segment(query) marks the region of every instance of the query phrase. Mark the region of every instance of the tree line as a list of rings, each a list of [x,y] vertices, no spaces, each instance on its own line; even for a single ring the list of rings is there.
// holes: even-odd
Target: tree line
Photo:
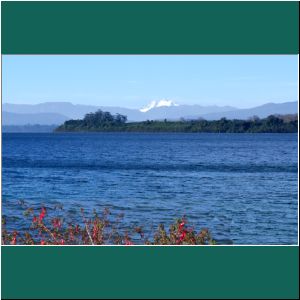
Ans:
[[[289,133],[298,132],[298,115],[271,115],[266,118],[261,119],[255,116],[247,120],[237,120],[239,119],[230,120],[223,118],[219,120],[208,121],[203,119],[191,120],[182,119],[177,121],[163,120],[150,120],[139,122],[127,122],[127,117],[120,114],[113,115],[109,112],[104,112],[99,110],[94,113],[86,114],[83,119],[75,120],[69,120],[54,130],[57,132],[74,131],[85,132],[102,131],[115,132],[119,131],[132,132],[196,132],[219,133]]]

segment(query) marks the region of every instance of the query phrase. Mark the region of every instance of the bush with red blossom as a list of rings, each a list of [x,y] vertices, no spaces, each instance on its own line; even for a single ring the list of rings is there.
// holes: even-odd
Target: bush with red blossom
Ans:
[[[24,213],[25,217],[31,218],[31,224],[27,231],[23,232],[14,231],[10,232],[6,229],[6,222],[4,217],[2,217],[2,244],[5,245],[129,245],[210,245],[214,245],[215,241],[212,238],[208,229],[203,229],[196,231],[193,227],[189,227],[186,217],[179,219],[169,226],[169,230],[166,230],[164,225],[160,223],[153,235],[145,233],[142,226],[136,226],[127,229],[124,233],[118,229],[124,215],[118,215],[112,222],[109,217],[111,213],[106,208],[100,217],[95,211],[92,217],[87,218],[83,209],[81,209],[81,214],[82,220],[81,224],[64,224],[63,218],[57,216],[53,217],[48,214],[46,207],[42,207],[37,214],[32,208],[27,208]]]

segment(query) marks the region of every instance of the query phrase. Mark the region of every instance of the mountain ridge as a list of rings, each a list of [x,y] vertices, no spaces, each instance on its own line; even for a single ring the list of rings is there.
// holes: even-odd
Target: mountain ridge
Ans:
[[[298,113],[298,101],[294,101],[279,103],[274,103],[270,102],[253,108],[241,109],[229,106],[219,106],[213,105],[209,106],[193,105],[181,105],[169,100],[162,99],[160,103],[156,101],[154,106],[143,112],[139,109],[109,106],[101,106],[78,104],[73,104],[70,102],[46,102],[33,105],[27,104],[16,104],[4,103],[2,106],[2,113],[3,125],[15,125],[38,124],[45,125],[60,124],[69,119],[79,119],[83,118],[85,114],[93,112],[99,109],[115,114],[127,115],[128,121],[135,122],[150,120],[161,120],[165,119],[172,120],[177,120],[182,118],[191,119],[203,118],[209,120],[215,120],[223,118],[234,119],[246,119],[255,115],[262,119],[272,114],[293,114]]]

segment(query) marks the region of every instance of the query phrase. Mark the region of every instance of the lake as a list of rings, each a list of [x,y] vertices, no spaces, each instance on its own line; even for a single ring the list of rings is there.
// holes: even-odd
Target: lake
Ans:
[[[149,230],[161,223],[167,225],[184,215],[195,228],[208,227],[213,237],[221,244],[297,244],[298,228],[298,143],[297,134],[242,134],[126,133],[2,133],[2,213],[7,217],[7,229],[26,230],[30,224],[24,219],[23,211],[17,203],[21,200],[33,207],[52,206],[58,203],[63,203],[66,220],[79,219],[78,211],[81,207],[88,211],[110,208],[113,214],[124,213],[124,225],[140,224]]]

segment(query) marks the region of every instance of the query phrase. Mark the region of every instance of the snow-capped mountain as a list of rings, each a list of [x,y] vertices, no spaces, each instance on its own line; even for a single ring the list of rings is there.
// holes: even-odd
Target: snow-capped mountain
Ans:
[[[179,106],[180,105],[176,103],[171,100],[163,99],[162,100],[156,101],[155,100],[150,102],[149,104],[144,107],[140,109],[141,110],[139,111],[144,113],[149,111],[154,108],[163,107]]]
[[[159,101],[153,101],[147,106],[141,109],[133,109],[122,107],[110,107],[73,104],[68,102],[49,102],[37,104],[14,104],[4,103],[2,106],[2,125],[17,125],[36,124],[45,125],[60,124],[69,119],[79,119],[83,118],[85,114],[101,109],[103,111],[108,111],[113,114],[119,113],[127,116],[129,122],[152,120],[179,120],[180,118],[191,119],[203,118],[209,120],[217,120],[223,117],[230,119],[246,119],[255,115],[261,118],[267,117],[272,114],[298,114],[298,102],[269,103],[256,107],[245,109],[239,109],[229,106],[217,106],[213,105],[209,106],[178,104],[170,100],[163,99]]]

